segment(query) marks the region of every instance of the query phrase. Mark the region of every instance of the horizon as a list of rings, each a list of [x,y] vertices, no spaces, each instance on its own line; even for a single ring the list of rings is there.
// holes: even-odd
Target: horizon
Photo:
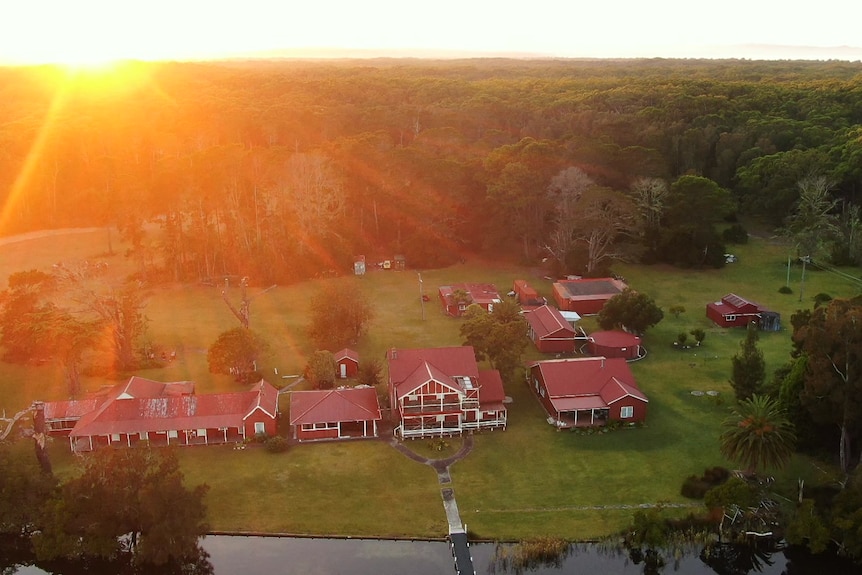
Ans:
[[[32,0],[0,9],[0,65],[66,64],[95,65],[124,60],[159,61],[202,61],[267,57],[263,54],[289,53],[291,58],[417,57],[434,59],[465,58],[653,59],[862,60],[862,48],[855,25],[862,13],[862,6],[846,6],[843,0],[822,0],[816,13],[798,13],[775,0],[752,3],[745,0],[728,0],[715,13],[697,14],[685,0],[660,0],[647,6],[636,0],[620,0],[612,6],[584,5],[556,0],[537,0],[528,12],[506,3],[476,0],[467,4],[453,0],[439,0],[432,11],[390,0],[368,0],[360,5],[344,0],[321,0],[313,5],[294,6],[273,0],[247,0],[241,8],[198,0],[176,3],[166,0],[111,2],[107,0]]]

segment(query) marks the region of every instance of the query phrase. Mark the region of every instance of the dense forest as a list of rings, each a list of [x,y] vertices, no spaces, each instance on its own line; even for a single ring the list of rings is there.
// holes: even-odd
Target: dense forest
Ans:
[[[132,245],[142,273],[168,280],[199,281],[227,274],[245,274],[258,284],[293,281],[333,269],[348,270],[354,254],[389,255],[402,252],[413,267],[441,266],[473,253],[556,260],[561,270],[600,273],[615,259],[662,260],[681,265],[721,265],[724,238],[711,229],[715,223],[753,217],[779,229],[796,208],[806,177],[826,181],[837,233],[845,230],[844,253],[831,255],[836,263],[858,262],[854,236],[862,177],[862,63],[669,60],[455,60],[359,60],[127,64],[108,73],[73,73],[54,67],[0,68],[0,186],[4,208],[0,228],[3,235],[48,227],[117,225]],[[148,231],[155,222],[164,229],[157,242]]]

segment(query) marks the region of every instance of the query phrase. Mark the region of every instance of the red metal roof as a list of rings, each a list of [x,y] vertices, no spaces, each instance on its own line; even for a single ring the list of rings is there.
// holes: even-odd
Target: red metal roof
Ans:
[[[606,331],[600,331],[590,334],[589,339],[594,343],[601,346],[619,348],[636,346],[640,344],[640,337],[630,333],[620,330],[610,330]]]
[[[252,390],[244,392],[200,395],[171,395],[159,397],[111,397],[103,402],[98,408],[82,417],[69,435],[75,437],[85,437],[89,436],[206,428],[242,427],[244,418],[259,409],[273,418],[277,417],[277,390],[270,384],[262,380]]]
[[[358,364],[359,362],[359,354],[355,351],[349,348],[345,348],[340,350],[334,354],[334,360],[337,362],[343,359],[349,359]]]
[[[114,387],[109,393],[109,396],[118,398],[122,397],[129,398],[151,398],[165,396],[182,395],[186,395],[194,393],[194,383],[190,381],[172,382],[160,382],[136,376],[132,376],[127,383]]]
[[[376,390],[372,387],[325,390],[299,391],[290,393],[290,425],[297,425],[321,423],[367,421],[377,420],[381,419],[381,415]]]
[[[44,416],[46,420],[53,420],[74,419],[79,418],[95,409],[104,400],[96,398],[66,401],[48,402],[44,402]]]
[[[441,373],[451,378],[457,376],[478,379],[479,373],[474,351],[471,345],[454,347],[407,349],[390,349],[387,355],[390,382],[397,386],[406,380],[424,363],[428,363]]]
[[[557,337],[574,337],[575,331],[565,319],[557,308],[548,305],[544,305],[525,313],[524,316],[535,334],[540,339],[553,335]]]
[[[438,291],[446,300],[447,306],[453,303],[451,299],[455,291],[462,290],[467,293],[470,299],[470,303],[484,304],[487,308],[488,304],[502,302],[501,298],[497,289],[493,284],[481,283],[462,283],[446,286],[441,286]]]
[[[706,307],[716,309],[722,315],[738,313],[755,313],[768,311],[768,309],[756,303],[731,293],[723,297],[720,301],[714,302],[710,302]]]
[[[502,380],[498,370],[483,370],[479,372],[479,399],[480,407],[490,411],[490,406],[494,406],[495,409],[502,405],[505,398],[505,393]]]
[[[592,397],[589,402],[600,402],[599,407],[605,407],[627,396],[631,396],[648,403],[646,396],[639,390],[626,361],[621,358],[590,357],[534,362],[529,368],[539,368],[551,402],[558,411],[569,411],[571,405],[589,401],[583,398]]]
[[[554,283],[555,288],[559,286],[561,293],[570,299],[582,300],[591,299],[604,299],[622,292],[627,286],[623,281],[612,278],[586,278],[577,280],[560,280]]]

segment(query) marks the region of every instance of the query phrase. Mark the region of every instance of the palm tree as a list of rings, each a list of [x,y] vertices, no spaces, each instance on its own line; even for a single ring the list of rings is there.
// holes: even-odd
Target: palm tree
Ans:
[[[750,399],[744,400],[723,423],[725,430],[720,437],[720,449],[724,456],[746,467],[746,474],[754,474],[758,466],[780,468],[789,460],[793,453],[796,439],[794,427],[776,401],[766,396],[753,395]]]

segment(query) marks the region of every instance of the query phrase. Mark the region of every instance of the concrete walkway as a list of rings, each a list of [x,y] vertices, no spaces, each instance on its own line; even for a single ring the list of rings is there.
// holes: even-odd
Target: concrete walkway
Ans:
[[[455,498],[454,489],[448,486],[452,483],[449,467],[456,462],[467,456],[473,449],[473,439],[471,435],[462,436],[462,447],[457,453],[450,457],[443,459],[433,459],[424,457],[412,451],[396,439],[391,439],[390,445],[412,460],[429,466],[435,469],[441,489],[444,510],[447,518],[449,537],[455,563],[456,574],[475,574],[474,570],[465,528],[460,516]]]

